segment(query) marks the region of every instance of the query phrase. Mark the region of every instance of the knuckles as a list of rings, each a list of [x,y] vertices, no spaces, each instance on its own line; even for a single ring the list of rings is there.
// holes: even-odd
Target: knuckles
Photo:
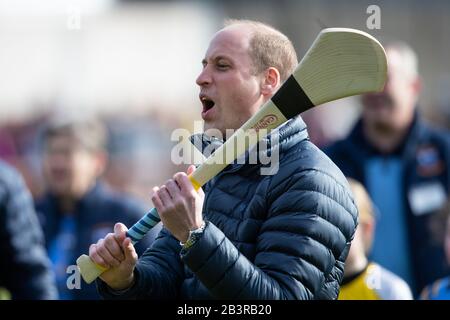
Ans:
[[[172,179],[170,179],[166,181],[164,185],[166,186],[175,184],[174,180]]]
[[[183,172],[179,172],[173,175],[173,180],[178,181],[179,181],[183,178],[182,177],[186,176],[187,178],[187,175]]]
[[[91,256],[95,254],[96,252],[96,244],[91,244],[89,248],[89,255]]]
[[[103,246],[97,246],[96,251],[98,253],[102,255],[106,254],[106,252],[107,252],[105,247]]]
[[[112,233],[108,233],[107,236],[106,236],[104,241],[105,245],[109,246],[113,246],[116,241],[115,236],[116,235]]]
[[[197,195],[196,191],[194,190],[184,190],[183,195],[184,199],[190,203],[191,201],[196,199]]]

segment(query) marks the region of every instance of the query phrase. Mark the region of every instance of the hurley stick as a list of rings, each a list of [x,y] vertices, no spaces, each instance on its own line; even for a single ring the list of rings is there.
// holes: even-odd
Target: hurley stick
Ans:
[[[254,140],[246,145],[237,143],[246,133],[250,129],[257,131],[261,129],[271,130],[279,126],[291,118],[315,106],[344,97],[370,92],[382,91],[386,78],[387,65],[384,49],[378,41],[367,33],[358,30],[343,28],[329,28],[321,31],[310,48],[293,73],[272,98],[203,163],[189,177],[194,187],[198,189],[221,171],[229,164],[258,142]],[[128,230],[127,234],[132,240],[133,244],[143,238],[147,231],[160,221],[157,211],[155,207]],[[76,261],[85,282],[90,283],[106,270],[93,262],[87,255],[82,255]],[[227,148],[233,148],[235,152],[231,158],[227,153]]]

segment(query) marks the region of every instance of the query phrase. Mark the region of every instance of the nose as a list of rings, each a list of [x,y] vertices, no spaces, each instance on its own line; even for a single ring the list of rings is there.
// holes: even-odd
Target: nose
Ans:
[[[208,66],[205,66],[199,75],[196,80],[197,85],[202,86],[206,86],[212,83],[212,79]]]

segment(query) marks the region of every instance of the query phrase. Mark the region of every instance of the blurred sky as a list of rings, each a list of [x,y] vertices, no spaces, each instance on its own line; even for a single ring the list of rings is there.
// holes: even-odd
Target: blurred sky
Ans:
[[[301,58],[322,27],[353,27],[368,32],[377,37],[389,36],[408,41],[419,53],[421,72],[425,80],[425,88],[421,101],[424,108],[442,108],[450,99],[450,65],[448,61],[450,54],[450,2],[446,1],[323,1],[144,1],[90,0],[0,0],[0,123],[23,117],[29,117],[44,110],[53,109],[72,110],[76,112],[139,113],[155,108],[169,112],[176,111],[178,116],[200,119],[197,93],[198,89],[194,81],[201,67],[200,61],[213,34],[227,17],[256,19],[272,24],[291,37]],[[381,12],[381,30],[369,30],[366,25],[369,15],[366,11],[370,4],[379,5]]]
[[[116,188],[133,193],[148,201],[148,193],[152,186],[159,184],[178,170],[184,170],[169,161],[171,149],[175,142],[170,140],[174,128],[186,128],[192,131],[195,120],[200,120],[201,106],[198,99],[198,88],[194,81],[201,69],[201,62],[210,40],[226,18],[247,18],[269,23],[289,36],[293,42],[299,57],[303,56],[321,30],[326,27],[349,27],[368,32],[380,40],[391,38],[407,41],[418,52],[420,72],[424,81],[424,90],[420,100],[420,110],[436,124],[450,126],[450,1],[436,1],[402,0],[395,1],[335,0],[294,1],[284,0],[209,1],[49,0],[0,0],[0,157],[15,165],[21,171],[34,194],[39,194],[44,187],[40,173],[40,154],[37,142],[39,132],[49,114],[98,115],[107,123],[111,134],[110,163],[105,179]],[[358,116],[359,98],[347,98],[318,107],[304,115],[312,141],[320,145],[345,136]],[[371,4],[380,8],[380,29],[369,29],[367,24],[370,14],[366,12]]]

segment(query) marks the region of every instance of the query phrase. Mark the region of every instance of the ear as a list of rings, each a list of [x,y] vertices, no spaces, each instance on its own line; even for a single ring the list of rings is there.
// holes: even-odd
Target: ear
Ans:
[[[358,228],[361,228],[363,240],[364,242],[364,246],[366,254],[369,254],[370,251],[372,246],[375,229],[375,222],[373,218],[366,218],[366,220],[361,222]]]
[[[269,67],[264,73],[264,78],[262,79],[261,90],[261,94],[266,97],[271,97],[276,91],[279,87],[281,83],[280,75],[279,71],[275,68],[273,67]]]

